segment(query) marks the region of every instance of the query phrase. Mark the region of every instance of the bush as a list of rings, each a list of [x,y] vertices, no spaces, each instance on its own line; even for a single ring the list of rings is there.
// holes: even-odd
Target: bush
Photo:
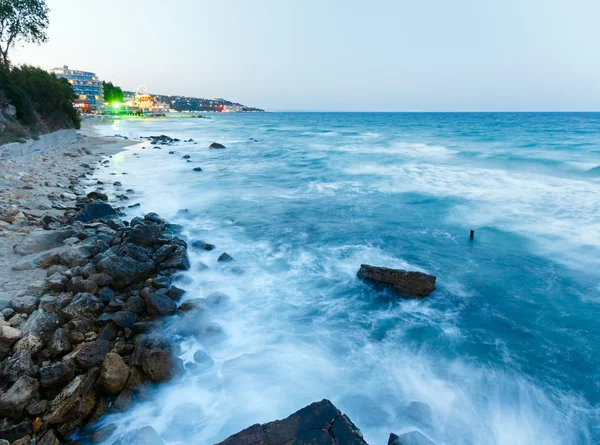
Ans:
[[[66,79],[61,79],[39,68],[26,65],[14,68],[8,73],[0,68],[0,87],[10,102],[16,107],[18,120],[25,125],[35,127],[40,125],[52,130],[63,128],[80,128],[80,117],[77,111],[73,106],[75,95],[71,86]]]

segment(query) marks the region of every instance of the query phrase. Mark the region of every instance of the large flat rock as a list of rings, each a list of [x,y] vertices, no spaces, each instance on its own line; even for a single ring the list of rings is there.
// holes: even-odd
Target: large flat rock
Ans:
[[[57,230],[47,231],[41,230],[29,234],[19,243],[14,248],[14,253],[23,256],[46,251],[52,249],[63,246],[66,239],[71,237],[75,234],[75,230]]]
[[[284,419],[264,424],[256,424],[222,441],[217,445],[336,445],[367,445],[360,432],[347,416],[343,414],[328,400],[313,403]]]
[[[423,298],[430,295],[435,289],[436,277],[424,273],[407,271],[400,269],[393,269],[362,264],[357,274],[359,278],[376,286],[388,288],[399,296],[409,298]]]

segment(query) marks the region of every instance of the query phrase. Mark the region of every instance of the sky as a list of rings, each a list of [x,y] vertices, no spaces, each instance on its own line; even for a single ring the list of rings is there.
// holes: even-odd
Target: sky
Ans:
[[[379,111],[600,111],[600,0],[187,0],[47,0],[50,10],[49,42],[40,46],[20,44],[13,52],[13,61],[51,68],[68,64],[70,68],[96,72],[99,77],[130,91],[144,84],[150,93],[187,95],[208,98],[219,97],[270,110]]]

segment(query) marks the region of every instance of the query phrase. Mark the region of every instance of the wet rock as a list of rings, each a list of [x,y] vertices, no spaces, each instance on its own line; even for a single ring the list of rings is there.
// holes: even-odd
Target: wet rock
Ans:
[[[111,423],[95,431],[90,437],[90,442],[94,444],[98,444],[104,442],[109,439],[116,429],[117,428],[115,424]]]
[[[173,301],[177,301],[181,299],[185,293],[185,290],[182,289],[175,286],[171,286],[168,291],[167,294]]]
[[[200,240],[197,240],[193,242],[192,241],[191,245],[193,248],[200,249],[208,251],[213,251],[216,246],[213,245]]]
[[[43,231],[33,232],[28,235],[15,246],[13,250],[15,254],[23,256],[45,251],[59,247],[63,245],[63,241],[75,235],[75,230],[54,230],[52,231]]]
[[[100,366],[104,358],[109,351],[109,342],[105,340],[97,340],[86,345],[80,350],[76,354],[74,357],[77,366],[83,369],[88,369]]]
[[[162,237],[162,231],[160,226],[153,224],[138,224],[130,231],[127,238],[128,242],[141,246],[154,246],[161,243]]]
[[[131,327],[137,320],[135,313],[128,311],[118,311],[113,315],[112,321],[118,326],[125,328]]]
[[[106,194],[97,190],[91,192],[87,194],[87,198],[90,200],[94,201],[98,200],[103,201],[108,201],[108,197]]]
[[[31,420],[27,419],[17,424],[0,425],[0,440],[5,440],[11,443],[21,438],[32,434]],[[48,445],[40,442],[36,445]]]
[[[399,296],[411,298],[422,298],[431,294],[435,288],[436,277],[419,272],[410,272],[400,269],[391,269],[383,267],[379,267],[363,264],[357,274],[358,278],[368,282],[377,286],[381,286],[389,289]]]
[[[137,445],[165,445],[164,443],[156,431],[150,426],[145,426],[138,431],[137,436]]]
[[[22,313],[30,314],[37,308],[38,302],[38,298],[33,296],[25,296],[23,297],[17,298],[12,301],[12,306],[17,312]]]
[[[193,359],[194,357],[194,362],[199,365],[199,369],[204,370],[204,369],[208,369],[214,366],[214,360],[205,352],[201,350],[197,350],[194,354]]]
[[[222,305],[229,301],[229,297],[226,295],[220,292],[213,292],[206,297],[206,304],[212,307],[217,307]]]
[[[93,294],[97,293],[98,289],[97,285],[94,281],[81,278],[83,277],[76,276],[69,281],[67,285],[67,290],[75,294],[82,293],[86,293]]]
[[[44,420],[49,425],[55,425],[59,433],[63,435],[68,435],[73,433],[83,421],[91,412],[95,404],[95,395],[94,386],[99,374],[99,369],[95,368],[90,370],[85,374],[78,375],[50,403],[49,412]]]
[[[65,354],[71,350],[71,345],[69,339],[69,333],[68,329],[64,328],[58,328],[54,333],[51,339],[48,344],[48,349],[50,350],[53,357],[57,357],[61,356]]]
[[[98,292],[98,296],[101,300],[102,302],[106,303],[108,302],[115,297],[115,293],[112,289],[108,287],[104,287]]]
[[[283,420],[271,422],[263,425],[254,425],[226,439],[218,445],[269,445],[281,444],[348,445],[366,445],[360,432],[346,415],[341,414],[328,400],[323,400],[302,409]]]
[[[176,303],[167,296],[157,293],[153,293],[146,296],[145,301],[148,314],[155,317],[172,315],[176,312],[177,308]]]
[[[118,394],[125,386],[129,377],[129,367],[124,362],[120,355],[113,353],[108,353],[104,359],[101,366],[100,376],[96,384],[98,388],[107,394]]]
[[[0,398],[0,415],[19,420],[22,416],[22,411],[32,397],[34,393],[38,388],[38,382],[34,379],[28,376],[21,376]]]
[[[146,349],[143,353],[141,362],[144,373],[153,381],[166,381],[170,379],[172,375],[176,370],[175,360],[174,360],[169,351],[158,348],[151,349]]]
[[[222,149],[227,148],[224,145],[219,143],[214,142],[210,144],[209,148],[218,149]]]
[[[137,296],[131,296],[126,302],[124,308],[126,311],[130,311],[136,314],[142,314],[146,309],[146,304],[144,298]]]
[[[163,270],[167,269],[188,270],[190,267],[190,263],[188,255],[185,247],[179,246],[170,254],[166,260],[161,263],[160,268]]]
[[[217,261],[220,262],[226,262],[231,261],[234,259],[230,255],[225,252],[224,253],[220,255]]]
[[[408,433],[402,434],[399,436],[392,433],[389,438],[388,445],[435,445],[435,443],[430,440],[423,434],[417,431],[413,431]]]
[[[104,203],[90,203],[85,206],[76,216],[76,220],[84,222],[90,222],[97,219],[100,220],[104,219],[108,219],[112,217],[117,215],[117,211],[113,207],[108,204]]]
[[[21,376],[36,377],[39,369],[33,362],[29,353],[24,350],[16,351],[9,359],[5,360],[2,375],[3,379],[9,382],[16,382]]]
[[[150,212],[144,216],[144,220],[149,221],[155,224],[161,224],[165,222],[159,215],[153,212]]]
[[[431,425],[433,421],[433,413],[431,407],[426,403],[418,401],[412,401],[408,406],[406,410],[407,415],[411,417],[415,420],[425,425]]]
[[[60,324],[60,318],[55,314],[46,312],[40,309],[36,309],[20,327],[21,331],[25,334],[33,334],[40,338],[43,342],[47,342],[51,337]]]
[[[70,304],[65,307],[61,312],[61,315],[69,320],[77,317],[90,318],[95,318],[104,310],[104,305],[98,297],[86,292],[83,292],[76,294]]]
[[[40,368],[40,383],[42,387],[46,388],[59,387],[64,385],[71,381],[74,376],[74,371],[69,366],[62,362],[50,365]]]
[[[98,287],[102,287],[111,286],[113,282],[113,278],[109,275],[105,273],[97,273],[99,274],[94,274],[89,276],[88,279],[94,281],[97,285]]]
[[[197,167],[193,168],[193,171],[197,172],[201,172],[202,170],[202,168],[200,167]]]

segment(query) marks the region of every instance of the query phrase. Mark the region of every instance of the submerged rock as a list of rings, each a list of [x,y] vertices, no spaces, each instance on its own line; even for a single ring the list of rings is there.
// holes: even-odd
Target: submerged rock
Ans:
[[[400,297],[417,298],[422,298],[430,295],[435,289],[436,277],[434,276],[419,272],[411,272],[400,269],[393,269],[362,264],[357,274],[358,278],[376,285],[388,288]]]
[[[413,431],[408,433],[402,434],[399,436],[392,433],[389,438],[388,445],[435,445],[435,443],[430,440],[423,434],[417,431]]]
[[[222,149],[227,148],[224,145],[219,143],[214,142],[212,143],[211,143],[209,147],[215,149]]]
[[[118,211],[108,204],[104,203],[92,203],[85,206],[77,215],[75,219],[79,221],[86,222],[90,222],[96,219],[107,219],[116,215]]]

